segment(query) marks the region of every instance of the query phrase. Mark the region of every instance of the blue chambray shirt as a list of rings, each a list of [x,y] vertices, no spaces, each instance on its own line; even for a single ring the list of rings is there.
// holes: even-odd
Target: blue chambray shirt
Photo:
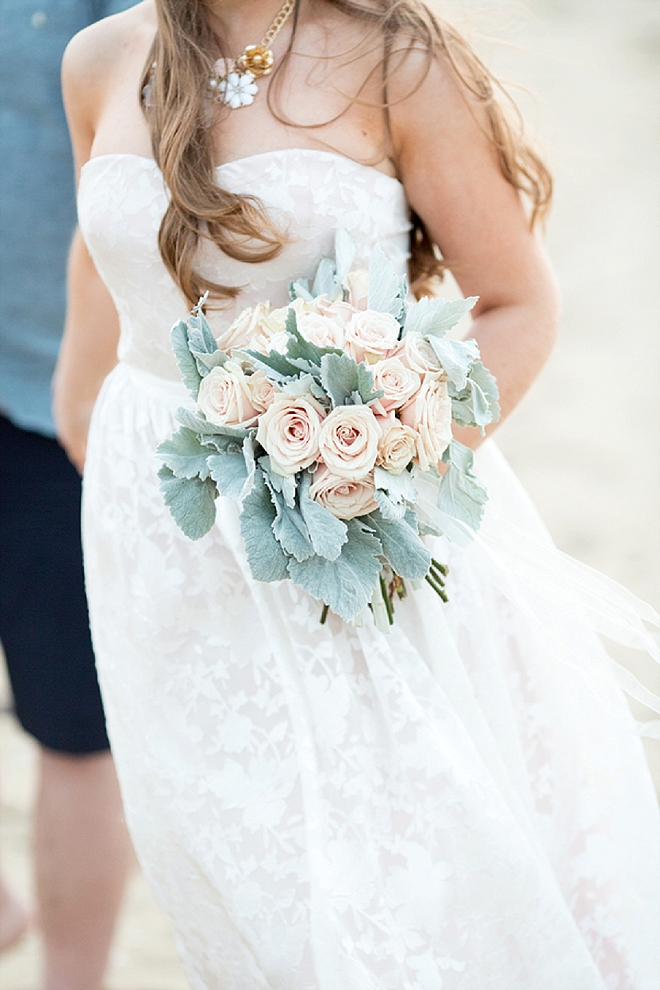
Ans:
[[[0,0],[0,411],[21,427],[54,437],[50,385],[63,329],[65,302],[65,272],[68,252],[76,220],[72,157],[60,91],[60,65],[64,49],[73,35],[94,21],[130,7],[136,0]]]

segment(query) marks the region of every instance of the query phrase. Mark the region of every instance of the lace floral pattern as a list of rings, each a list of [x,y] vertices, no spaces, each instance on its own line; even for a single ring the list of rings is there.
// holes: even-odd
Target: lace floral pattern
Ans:
[[[162,502],[154,448],[173,429],[173,411],[187,400],[167,344],[169,327],[187,309],[157,256],[156,232],[166,199],[154,162],[132,156],[106,156],[86,165],[79,199],[82,230],[122,315],[121,363],[106,382],[95,410],[85,478],[84,535],[91,618],[109,726],[130,825],[143,867],[163,907],[171,914],[193,990],[657,990],[657,811],[635,728],[607,674],[607,661],[594,634],[529,589],[512,596],[479,549],[435,548],[450,563],[449,606],[424,589],[400,603],[391,637],[332,618],[320,627],[318,605],[291,582],[262,586],[251,579],[239,537],[236,506],[222,499],[215,528],[197,544],[183,538]],[[255,267],[206,256],[217,278],[248,284],[237,308],[268,298],[281,304],[291,275],[307,275],[327,250],[337,224],[352,230],[364,258],[377,240],[401,271],[405,268],[408,219],[402,189],[396,181],[336,155],[292,150],[224,165],[218,179],[276,206],[295,237],[280,259]],[[479,454],[479,470],[489,486],[493,515],[501,508],[547,540],[526,497],[490,442]],[[234,307],[215,315],[218,331],[236,315]]]

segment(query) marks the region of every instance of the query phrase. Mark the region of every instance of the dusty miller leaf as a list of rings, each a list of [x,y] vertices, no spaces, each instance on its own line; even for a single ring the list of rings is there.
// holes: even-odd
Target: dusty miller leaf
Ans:
[[[204,481],[209,475],[207,460],[210,451],[201,444],[195,432],[187,427],[182,427],[158,446],[157,451],[164,463],[177,478],[189,478],[198,477]]]
[[[283,493],[279,492],[269,484],[271,497],[276,510],[276,516],[272,525],[273,534],[287,554],[291,555],[298,561],[303,561],[313,556],[314,551],[306,524],[297,505],[291,508],[287,505]],[[271,480],[266,476],[267,485]]]
[[[406,318],[406,332],[418,332],[422,334],[443,337],[449,329],[453,328],[467,312],[473,308],[479,297],[475,296],[465,299],[461,299],[450,301],[440,298],[425,297],[407,307]]]
[[[374,497],[384,518],[390,521],[399,521],[404,518],[406,511],[406,503],[391,499],[385,491],[376,488]]]
[[[334,261],[330,258],[326,257],[320,261],[313,283],[311,291],[313,296],[326,295],[331,298],[336,294],[337,287],[336,270]]]
[[[309,289],[309,280],[305,279],[299,279],[289,283],[289,296],[292,301],[298,298],[300,298],[306,301],[312,301],[314,297],[312,295]]]
[[[299,501],[301,514],[306,524],[314,552],[321,557],[334,561],[339,556],[342,547],[348,538],[346,523],[331,514],[325,507],[309,498],[308,493],[311,482],[311,476],[306,470],[303,474],[299,490]]]
[[[335,235],[335,254],[336,272],[338,280],[343,280],[351,269],[356,253],[356,242],[352,235],[344,228],[338,228]]]
[[[475,476],[472,471],[474,456],[471,450],[453,439],[443,455],[443,461],[449,465],[441,481],[438,493],[437,508],[449,516],[462,522],[474,530],[479,528],[487,499],[487,492],[484,486]]]
[[[317,555],[300,562],[292,558],[288,565],[290,577],[314,598],[324,601],[332,611],[347,621],[359,614],[371,600],[378,581],[381,568],[380,555],[383,549],[380,541],[357,518],[346,522],[348,538],[337,558],[331,561]]]
[[[286,325],[286,330],[289,335],[287,347],[287,358],[299,368],[305,368],[300,362],[308,362],[308,370],[315,370],[318,374],[323,356],[327,354],[342,354],[342,351],[336,348],[324,348],[307,341],[301,334],[297,327],[297,317],[294,309],[290,308],[287,314]]]
[[[379,245],[375,245],[371,253],[369,268],[369,281],[368,308],[379,312],[388,313],[396,318],[400,315],[403,305],[400,293],[401,286],[400,281],[392,264],[383,252]]]
[[[451,383],[459,390],[465,388],[469,369],[473,362],[479,358],[479,350],[475,340],[456,341],[434,336],[426,336]]]
[[[216,483],[218,490],[220,494],[240,501],[247,496],[252,488],[256,469],[254,455],[255,440],[248,435],[243,441],[242,447],[236,450],[213,454],[208,457],[208,465],[211,476]]]
[[[358,365],[348,354],[325,354],[321,360],[321,383],[332,401],[333,407],[350,404],[363,404],[368,405],[382,397],[384,392],[373,388],[374,383],[372,371],[362,362]]]
[[[188,327],[184,321],[178,321],[172,328],[170,335],[170,340],[183,383],[196,401],[202,377],[199,372],[196,361],[190,351],[188,340]]]
[[[241,533],[245,546],[247,558],[254,580],[268,582],[286,579],[288,575],[287,565],[289,560],[274,535],[272,525],[276,517],[276,510],[265,482],[263,472],[257,468],[252,489],[243,502],[240,518]]]
[[[383,553],[395,573],[404,578],[415,579],[424,577],[430,567],[431,555],[418,535],[414,512],[409,510],[404,519],[397,521],[387,519],[377,510],[365,517],[365,521],[375,532],[383,547]]]
[[[243,438],[248,435],[248,429],[241,427],[215,424],[210,422],[200,413],[180,406],[176,412],[175,417],[179,423],[197,434],[203,444],[212,442],[223,443],[227,440],[238,440],[238,446],[241,446]]]
[[[192,540],[201,539],[211,528],[215,519],[216,511],[214,498],[217,492],[214,482],[209,478],[203,481],[198,478],[186,479],[177,478],[167,466],[163,465],[158,472],[161,491],[175,521],[186,536]]]

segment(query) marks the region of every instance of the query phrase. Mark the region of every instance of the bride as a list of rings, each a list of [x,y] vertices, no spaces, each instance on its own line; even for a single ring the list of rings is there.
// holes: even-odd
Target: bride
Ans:
[[[442,543],[436,554],[449,561],[448,605],[422,589],[400,604],[391,636],[332,617],[319,626],[319,605],[291,582],[262,585],[251,578],[240,539],[235,503],[221,498],[213,531],[195,544],[180,534],[159,493],[155,448],[173,430],[176,407],[188,402],[169,343],[169,329],[209,289],[209,318],[218,336],[247,307],[267,299],[283,306],[290,279],[310,276],[341,226],[352,231],[362,263],[377,242],[420,294],[447,261],[465,295],[479,295],[472,332],[499,384],[504,416],[514,408],[546,361],[557,326],[556,289],[535,227],[549,206],[549,175],[494,96],[494,81],[460,37],[413,0],[148,0],[77,35],[64,57],[64,90],[79,175],[79,229],[71,257],[69,317],[55,388],[60,435],[73,461],[85,469],[83,526],[91,621],[110,733],[131,830],[145,874],[173,922],[192,988],[214,990],[658,990],[658,814],[638,735],[593,628],[652,643],[626,596],[555,552],[531,505],[491,441],[462,430],[491,496],[481,535],[469,549]]]

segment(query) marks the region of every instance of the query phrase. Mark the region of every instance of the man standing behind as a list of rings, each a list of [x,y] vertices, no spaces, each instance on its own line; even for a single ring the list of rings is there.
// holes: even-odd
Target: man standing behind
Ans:
[[[40,774],[34,824],[34,853],[39,922],[44,944],[44,990],[100,990],[130,854],[116,778],[109,750],[90,641],[83,581],[79,530],[80,479],[57,442],[51,414],[50,386],[64,321],[66,259],[75,223],[74,184],[69,140],[60,95],[59,71],[63,50],[72,36],[93,21],[131,6],[132,0],[0,0],[0,379],[0,639],[4,647],[18,720],[40,745]],[[0,950],[16,940],[27,925],[27,913],[0,880]]]

